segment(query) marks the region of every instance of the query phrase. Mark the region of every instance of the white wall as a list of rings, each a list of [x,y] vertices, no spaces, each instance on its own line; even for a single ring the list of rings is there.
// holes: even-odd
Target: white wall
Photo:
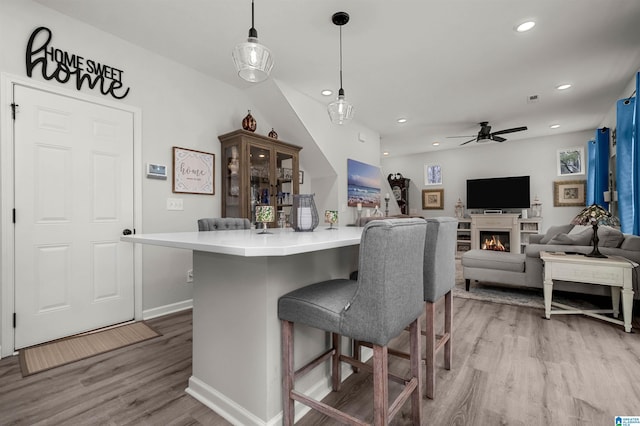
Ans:
[[[443,216],[454,216],[454,206],[459,197],[466,205],[466,179],[511,176],[529,175],[531,179],[530,189],[532,199],[537,195],[542,203],[543,231],[553,225],[567,223],[580,211],[580,207],[553,207],[553,181],[586,179],[586,174],[569,178],[557,176],[557,150],[561,148],[579,146],[585,147],[586,156],[586,143],[593,138],[594,132],[585,131],[542,138],[535,138],[510,142],[477,144],[463,148],[407,156],[382,158],[383,175],[399,172],[406,178],[411,179],[410,195],[410,209],[426,217]],[[439,189],[444,188],[444,210],[422,210],[422,189]],[[443,179],[443,186],[424,186],[424,164],[437,164],[442,167]]]
[[[142,184],[142,224],[136,228],[139,233],[187,231],[197,230],[196,220],[201,217],[211,217],[220,215],[220,144],[217,136],[239,128],[242,119],[250,108],[261,129],[276,127],[281,135],[289,135],[285,126],[272,126],[280,112],[257,108],[250,89],[243,91],[189,68],[28,0],[0,0],[0,72],[26,78],[25,52],[29,35],[39,26],[49,27],[53,34],[52,45],[68,52],[84,56],[123,69],[123,86],[131,88],[129,95],[119,102],[140,108],[142,112],[142,165],[151,162],[172,166],[172,147],[176,146],[214,153],[216,157],[215,196],[172,193],[171,176],[165,181],[144,178]],[[317,209],[336,208],[346,199],[346,155],[378,166],[379,140],[378,135],[355,124],[351,129],[335,129],[317,133],[334,171],[320,178],[314,186],[313,164],[315,158],[310,149],[302,153],[302,169],[306,171],[302,192],[315,192],[322,203]],[[144,245],[142,258],[143,274],[143,310],[147,311],[188,300],[192,298],[192,285],[186,283],[186,273],[192,264],[192,252]],[[304,110],[290,114],[300,121],[287,123],[293,128],[302,128],[310,122],[319,127],[330,127],[325,106],[308,104],[308,99],[294,102]],[[166,200],[170,198],[183,198],[184,211],[167,211]],[[357,141],[358,132],[367,134],[372,143],[365,145]],[[46,83],[71,90],[76,88],[52,80]],[[84,87],[83,93],[102,98],[100,93]],[[286,89],[289,98],[304,98],[290,89]],[[0,195],[4,209],[12,203]],[[221,54],[221,59],[233,66],[230,58]],[[7,105],[0,105],[0,113],[6,114]],[[42,82],[41,71],[33,77]],[[274,96],[285,96],[275,90]],[[286,141],[297,143],[295,138]],[[350,147],[342,152],[340,147]],[[2,286],[14,284],[2,282]],[[0,312],[0,318],[7,317]]]

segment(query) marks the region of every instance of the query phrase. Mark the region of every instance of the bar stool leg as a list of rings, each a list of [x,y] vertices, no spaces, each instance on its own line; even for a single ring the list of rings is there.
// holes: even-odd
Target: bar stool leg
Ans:
[[[452,361],[452,318],[453,314],[452,309],[452,293],[450,290],[445,296],[445,319],[444,332],[447,339],[444,348],[444,357],[445,369],[450,370]]]
[[[282,381],[283,421],[283,426],[290,426],[294,424],[295,416],[295,409],[294,402],[291,398],[290,395],[294,385],[294,376],[293,333],[293,323],[288,321],[281,321],[282,356],[282,367],[283,377]]]
[[[331,333],[332,337],[333,352],[332,359],[332,387],[333,391],[339,391],[341,386],[341,363],[340,359],[341,351],[341,342],[342,338],[341,335],[335,333]]]
[[[373,425],[378,426],[387,425],[389,416],[388,395],[388,352],[386,346],[373,345],[373,380],[374,402],[374,410]]]
[[[409,326],[410,340],[410,354],[411,376],[417,378],[417,386],[412,395],[411,403],[412,407],[412,416],[413,424],[420,424],[422,417],[422,394],[421,371],[422,367],[421,358],[421,344],[420,317]]]
[[[426,364],[425,368],[426,372],[425,379],[425,396],[430,399],[434,399],[435,383],[435,308],[435,304],[432,302],[425,302],[426,319],[425,332],[426,341],[425,348],[426,353],[425,358]]]

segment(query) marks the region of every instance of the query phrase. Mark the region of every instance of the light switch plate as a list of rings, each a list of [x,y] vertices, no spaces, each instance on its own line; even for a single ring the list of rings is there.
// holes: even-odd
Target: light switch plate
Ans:
[[[182,211],[183,209],[183,199],[175,198],[167,198],[167,210],[174,211]]]

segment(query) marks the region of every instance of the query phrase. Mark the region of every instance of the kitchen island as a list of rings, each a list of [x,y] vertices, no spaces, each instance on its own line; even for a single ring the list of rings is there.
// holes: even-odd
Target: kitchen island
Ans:
[[[312,232],[294,232],[291,228],[269,230],[273,234],[258,234],[259,230],[243,230],[130,235],[121,237],[123,241],[192,250],[194,279],[193,310],[193,351],[192,374],[186,391],[232,423],[240,425],[267,425],[280,424],[282,412],[281,393],[281,360],[280,325],[277,316],[277,301],[280,296],[297,288],[316,282],[336,278],[345,278],[358,267],[358,250],[362,229],[358,227],[342,227],[328,233],[325,228],[321,227]],[[296,366],[328,347],[328,338],[321,330],[296,326]],[[331,390],[325,371],[319,369],[300,381],[298,388],[320,398]]]

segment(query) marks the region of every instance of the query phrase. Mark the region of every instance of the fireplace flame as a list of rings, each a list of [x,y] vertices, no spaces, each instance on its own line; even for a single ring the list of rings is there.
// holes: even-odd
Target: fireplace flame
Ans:
[[[494,235],[489,239],[485,239],[484,243],[482,245],[482,249],[485,250],[502,251],[506,251],[506,249],[504,245],[500,242],[500,238]]]

